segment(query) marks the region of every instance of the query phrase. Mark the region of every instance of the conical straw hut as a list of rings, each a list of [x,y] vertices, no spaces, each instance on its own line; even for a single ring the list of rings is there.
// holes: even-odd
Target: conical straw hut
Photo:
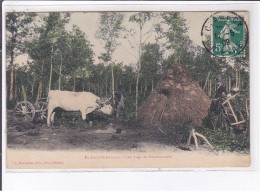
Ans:
[[[154,89],[138,110],[138,118],[142,124],[152,124],[173,125],[184,124],[188,123],[196,126],[200,126],[202,124],[202,120],[207,116],[211,101],[210,100],[198,83],[192,76],[188,69],[184,65],[178,64],[173,65],[164,73],[162,78]]]

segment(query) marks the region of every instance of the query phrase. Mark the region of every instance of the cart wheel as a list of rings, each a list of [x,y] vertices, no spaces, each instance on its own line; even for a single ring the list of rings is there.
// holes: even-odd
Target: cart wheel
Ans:
[[[26,101],[20,101],[22,102],[18,102],[13,111],[13,115],[15,119],[19,122],[32,122],[34,118],[35,114],[35,109],[34,107],[30,102]]]
[[[47,120],[47,103],[45,102],[41,102],[41,100],[38,104],[37,108],[38,112],[37,110],[38,114],[38,117],[37,117],[39,121],[43,121]]]

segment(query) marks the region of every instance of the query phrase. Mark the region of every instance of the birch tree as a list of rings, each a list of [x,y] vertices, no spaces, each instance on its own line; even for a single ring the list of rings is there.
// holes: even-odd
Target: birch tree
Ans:
[[[56,52],[57,54],[57,43],[60,36],[65,33],[65,24],[69,22],[70,13],[63,14],[59,13],[50,13],[48,17],[45,18],[46,28],[46,33],[47,39],[50,43],[51,47],[50,66],[49,82],[48,91],[51,90],[52,83],[53,65],[53,59]]]
[[[138,54],[137,71],[136,86],[136,90],[135,109],[135,115],[137,120],[138,103],[139,91],[139,84],[141,65],[141,57],[143,50],[143,46],[146,40],[147,40],[147,36],[145,40],[144,37],[145,35],[146,37],[149,33],[149,31],[145,33],[143,32],[145,24],[149,21],[150,21],[152,17],[152,13],[150,12],[141,12],[130,16],[129,21],[137,24],[138,26],[139,31],[138,38]]]
[[[123,15],[118,12],[103,12],[100,17],[100,27],[98,31],[97,32],[97,38],[102,40],[105,44],[104,46],[105,52],[101,54],[99,58],[103,60],[106,66],[110,64],[111,64],[111,80],[112,92],[113,104],[114,102],[115,85],[114,70],[114,63],[116,63],[112,61],[112,56],[117,47],[120,45],[119,41],[120,37],[121,39],[124,31],[125,33],[125,29],[122,24],[123,20]]]
[[[6,47],[7,51],[7,56],[10,60],[9,66],[10,70],[10,84],[9,97],[9,101],[12,101],[13,99],[14,77],[14,61],[17,56],[21,54],[22,47],[24,38],[29,35],[30,35],[30,25],[32,22],[36,14],[32,13],[27,14],[21,13],[8,13],[6,17],[6,24],[7,36],[6,34],[7,43]]]

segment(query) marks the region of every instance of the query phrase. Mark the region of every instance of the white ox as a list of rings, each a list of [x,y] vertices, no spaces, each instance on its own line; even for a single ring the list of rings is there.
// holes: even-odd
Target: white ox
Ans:
[[[112,114],[113,109],[110,103],[109,104],[110,99],[106,98],[101,98],[89,92],[72,92],[68,91],[50,90],[48,96],[48,110],[47,125],[50,126],[51,122],[55,121],[54,120],[54,116],[55,112],[53,112],[55,108],[61,108],[66,111],[80,111],[82,115],[82,119],[84,120],[86,119],[86,115],[96,110],[100,111],[106,114]]]

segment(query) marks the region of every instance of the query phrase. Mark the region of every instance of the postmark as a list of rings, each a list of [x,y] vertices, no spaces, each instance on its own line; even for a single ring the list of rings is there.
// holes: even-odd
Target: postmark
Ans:
[[[208,18],[207,18],[202,27],[201,31],[202,43],[207,51],[213,55],[219,57],[224,57],[245,56],[245,49],[248,42],[248,26],[245,21],[243,17],[234,12],[218,12],[213,14]]]

